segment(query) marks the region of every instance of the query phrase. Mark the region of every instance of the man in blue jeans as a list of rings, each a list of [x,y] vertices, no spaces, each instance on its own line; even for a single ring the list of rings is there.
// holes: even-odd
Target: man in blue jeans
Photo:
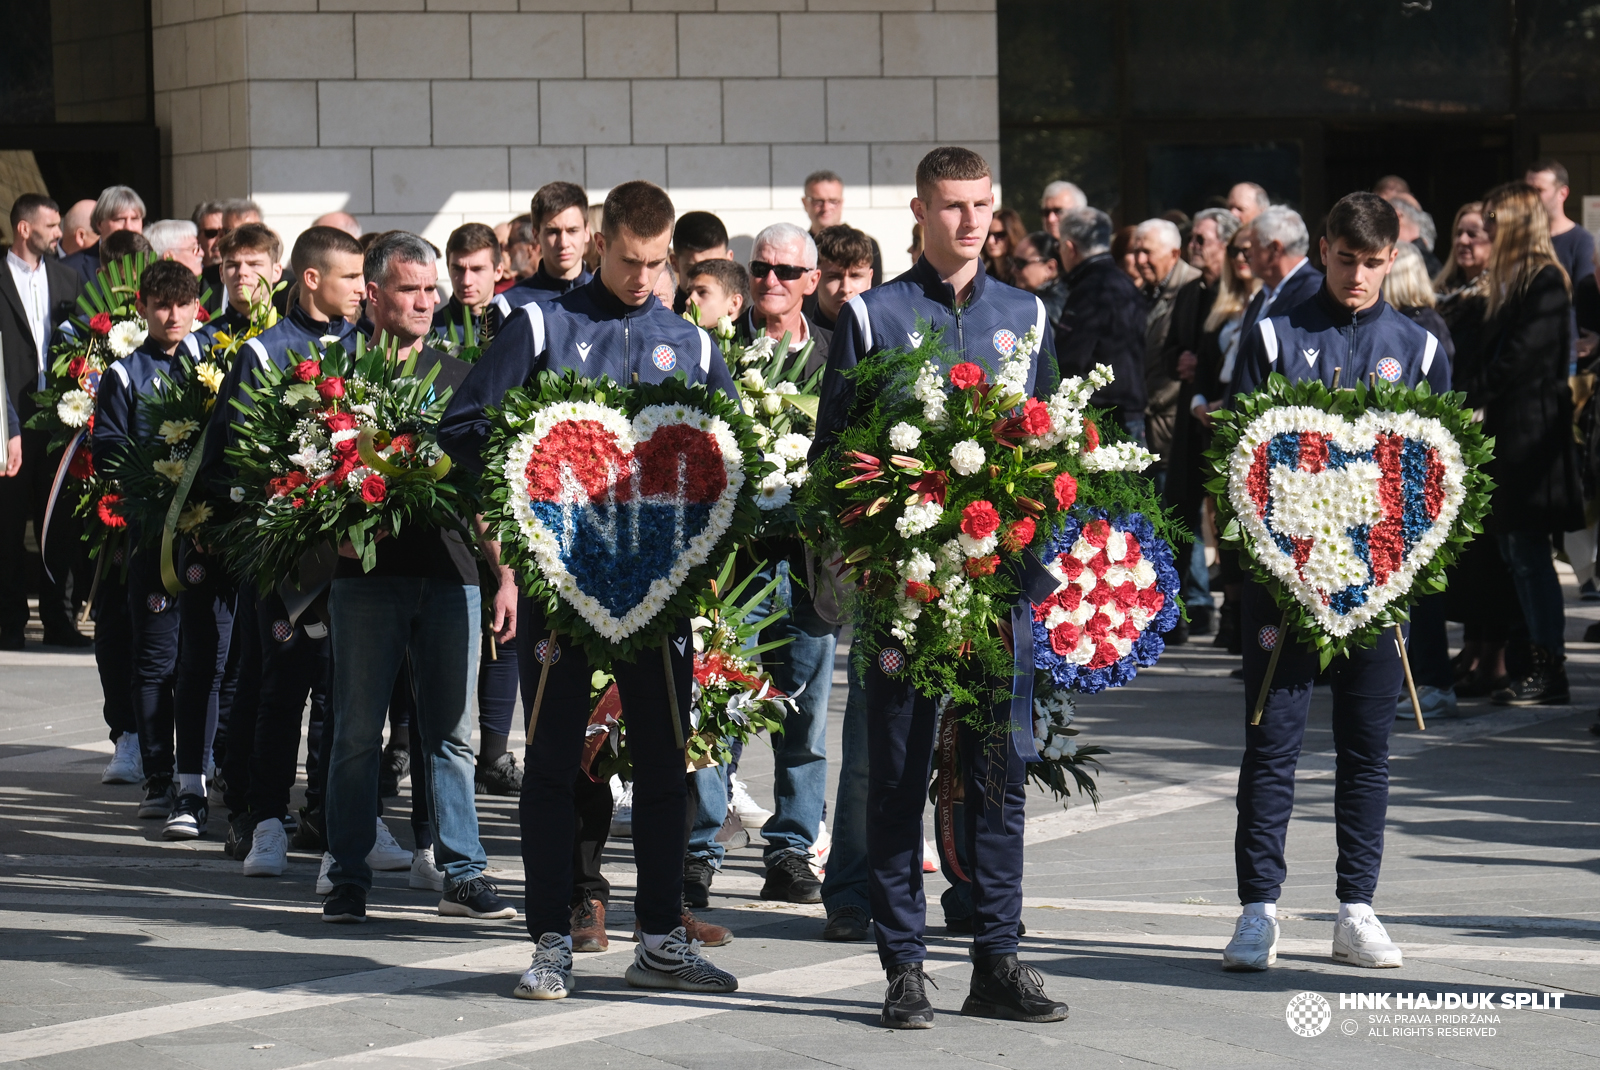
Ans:
[[[378,775],[383,732],[394,681],[408,652],[415,695],[414,732],[420,735],[435,824],[435,861],[446,877],[439,914],[484,919],[516,916],[483,875],[487,862],[475,811],[471,705],[480,653],[481,607],[476,564],[458,532],[449,529],[408,526],[402,534],[379,540],[375,568],[365,573],[348,543],[340,548],[341,558],[330,595],[334,672],[334,734],[326,788],[327,840],[333,862],[327,877],[334,888],[323,903],[324,922],[363,923],[372,879],[367,857],[376,840]],[[439,367],[435,390],[461,383],[471,366],[422,345],[437,301],[435,253],[427,241],[406,232],[389,232],[369,246],[362,264],[377,344],[398,343],[400,361],[417,352],[418,375]],[[497,638],[509,638],[515,627],[515,584],[506,577],[494,612]]]

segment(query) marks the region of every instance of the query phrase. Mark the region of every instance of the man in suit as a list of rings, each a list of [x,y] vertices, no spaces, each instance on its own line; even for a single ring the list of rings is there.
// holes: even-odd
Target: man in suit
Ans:
[[[1297,305],[1316,295],[1323,283],[1323,274],[1311,265],[1308,256],[1309,234],[1301,215],[1286,206],[1278,205],[1267,209],[1245,228],[1249,233],[1243,240],[1249,240],[1249,261],[1253,274],[1264,283],[1246,310],[1242,330],[1246,333],[1268,316],[1286,314]]]
[[[85,285],[97,276],[101,266],[98,245],[99,240],[118,230],[142,231],[147,208],[137,192],[128,186],[114,185],[103,190],[94,204],[90,217],[90,225],[97,238],[95,242],[81,247],[78,251],[62,257],[61,261],[79,274]]]
[[[38,410],[32,395],[46,386],[51,333],[68,320],[82,286],[78,275],[52,253],[62,234],[59,206],[45,195],[25,193],[14,202],[9,213],[14,239],[0,274],[0,342],[9,402],[24,423]],[[22,650],[29,613],[26,598],[28,558],[24,545],[25,522],[32,518],[36,534],[43,532],[51,483],[61,461],[61,449],[50,451],[48,430],[21,429],[22,466],[16,477],[0,483],[0,649]],[[42,548],[54,579],[40,575],[40,613],[46,645],[87,646],[91,641],[77,631],[72,618],[70,582],[73,560],[81,550],[69,504],[58,508],[58,525],[52,528],[49,545]]]

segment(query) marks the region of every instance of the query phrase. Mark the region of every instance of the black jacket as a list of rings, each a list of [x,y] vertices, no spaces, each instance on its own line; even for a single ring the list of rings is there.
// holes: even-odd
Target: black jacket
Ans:
[[[1181,380],[1168,466],[1165,493],[1166,500],[1189,508],[1198,503],[1204,478],[1200,459],[1210,437],[1194,418],[1190,409],[1202,372],[1197,364],[1194,375],[1187,381]],[[1178,380],[1178,362],[1184,351],[1200,356],[1205,340],[1204,324],[1217,294],[1216,284],[1208,284],[1203,277],[1192,280],[1181,288],[1175,298],[1166,341],[1162,351],[1162,363],[1167,376]]]
[[[809,353],[802,375],[807,377],[826,365],[835,324],[819,320],[818,316],[803,312],[809,338],[815,343]],[[747,343],[759,336],[763,330],[755,325],[753,308],[740,317],[737,328],[743,342]]]
[[[38,409],[31,398],[38,388],[37,340],[33,336],[22,300],[8,266],[3,263],[4,255],[0,253],[0,349],[3,349],[6,393],[21,420],[26,420]],[[83,289],[83,282],[73,270],[55,257],[47,255],[43,258],[49,295],[49,311],[53,328],[60,329],[75,310],[77,298]]]
[[[1142,417],[1146,407],[1144,368],[1146,315],[1149,303],[1134,283],[1117,265],[1108,252],[1094,255],[1073,269],[1066,277],[1067,296],[1054,342],[1062,378],[1087,375],[1098,363],[1111,366],[1115,381],[1095,393],[1090,400],[1097,406],[1117,409],[1128,415]]]
[[[1508,302],[1490,324],[1491,336],[1476,374],[1466,387],[1471,407],[1485,409],[1484,434],[1495,436],[1495,456],[1488,469],[1497,483],[1486,528],[1491,531],[1571,531],[1583,527],[1584,517],[1578,458],[1573,440],[1573,402],[1568,380],[1571,304],[1563,272],[1552,264],[1540,270],[1524,293]]]

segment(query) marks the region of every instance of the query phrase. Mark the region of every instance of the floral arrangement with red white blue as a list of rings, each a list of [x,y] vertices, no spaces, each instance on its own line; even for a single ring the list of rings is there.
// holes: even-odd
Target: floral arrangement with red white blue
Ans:
[[[583,646],[600,665],[661,644],[677,619],[693,615],[696,595],[715,567],[758,523],[755,488],[769,470],[751,422],[735,400],[678,376],[657,384],[618,385],[606,379],[591,380],[543,372],[535,387],[510,391],[495,412],[486,453],[485,518],[499,533],[504,561],[518,571],[530,596],[541,600],[551,629]]]
[[[1010,614],[1024,592],[1033,602],[1033,660],[1064,688],[1091,691],[1125,682],[1139,665],[1150,665],[1163,648],[1158,632],[1178,613],[1168,542],[1180,534],[1141,473],[1155,458],[1136,443],[1103,437],[1103,416],[1090,408],[1090,395],[1113,380],[1108,367],[1061,382],[1047,401],[1027,397],[1028,374],[1041,341],[1032,329],[1004,353],[996,375],[977,363],[958,361],[931,327],[915,349],[877,353],[851,371],[858,397],[874,399],[814,468],[812,496],[826,540],[838,546],[843,579],[860,584],[865,597],[857,598],[856,654],[891,675],[905,674],[923,694],[951,697],[966,717],[986,721],[994,704],[1007,696],[1016,665]],[[1169,562],[1166,576],[1153,561],[1138,573],[1106,557],[1108,531],[1133,532],[1141,553]],[[1122,585],[1128,586],[1140,614],[1116,611]],[[1073,556],[1079,545],[1096,541],[1093,555]],[[1097,582],[1115,565],[1117,585]]]
[[[1407,619],[1409,602],[1444,589],[1446,569],[1482,526],[1494,482],[1483,472],[1493,450],[1459,393],[1434,394],[1425,382],[1412,388],[1374,378],[1351,389],[1331,390],[1317,379],[1293,384],[1275,374],[1257,391],[1237,398],[1233,412],[1221,412],[1208,456],[1217,474],[1208,487],[1216,496],[1223,538],[1241,544],[1259,581],[1273,594],[1295,639],[1316,646],[1324,666],[1347,649],[1371,646],[1381,634]]]

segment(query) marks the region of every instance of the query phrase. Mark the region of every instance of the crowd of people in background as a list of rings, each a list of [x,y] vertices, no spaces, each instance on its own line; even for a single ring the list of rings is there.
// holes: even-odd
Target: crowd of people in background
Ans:
[[[598,209],[579,186],[555,181],[539,190],[526,215],[460,225],[438,251],[413,234],[371,234],[343,211],[321,216],[289,251],[251,200],[204,202],[186,219],[147,220],[145,202],[125,185],[60,210],[45,197],[22,198],[10,209],[13,240],[0,281],[0,330],[10,421],[9,478],[0,481],[0,649],[23,649],[29,579],[37,583],[44,643],[100,652],[113,753],[104,782],[144,785],[137,811],[179,839],[206,834],[205,788],[176,779],[166,744],[148,738],[152,721],[128,675],[127,629],[102,593],[91,639],[75,623],[88,596],[84,550],[67,502],[47,517],[62,453],[25,425],[81,289],[108,263],[141,251],[183,267],[209,295],[209,331],[241,329],[264,300],[301,331],[268,343],[374,329],[451,360],[468,334],[488,346],[519,308],[589,285],[602,258]],[[1449,590],[1416,606],[1410,653],[1427,714],[1449,715],[1462,695],[1515,704],[1568,702],[1557,553],[1576,571],[1585,599],[1597,599],[1594,512],[1600,443],[1592,364],[1600,323],[1594,238],[1566,215],[1567,171],[1551,159],[1457,210],[1444,235],[1402,178],[1386,176],[1373,189],[1399,216],[1400,250],[1382,291],[1387,303],[1430,332],[1449,359],[1451,381],[1497,441],[1490,527],[1456,564]],[[1063,376],[1109,364],[1116,378],[1092,398],[1126,434],[1160,456],[1150,475],[1194,539],[1178,549],[1187,615],[1165,639],[1172,645],[1205,635],[1232,654],[1242,653],[1241,562],[1215,540],[1205,455],[1215,417],[1239,388],[1241,343],[1260,322],[1312,298],[1322,285],[1307,219],[1253,182],[1240,182],[1191,216],[1175,210],[1120,227],[1075,184],[1053,181],[1034,205],[998,207],[981,250],[984,271],[1042,301]],[[870,935],[861,806],[846,801],[864,773],[843,777],[831,838],[825,816],[827,686],[833,667],[834,634],[811,620],[808,596],[795,585],[788,634],[809,686],[776,750],[779,789],[771,807],[756,801],[734,766],[693,773],[681,919],[689,938],[717,947],[732,934],[692,914],[707,904],[726,851],[762,836],[767,873],[762,898],[827,905],[826,939],[861,940]],[[885,280],[879,241],[845,222],[845,182],[821,170],[806,178],[802,202],[810,226],[776,222],[755,235],[747,261],[736,261],[724,221],[704,210],[677,216],[656,300],[704,327],[727,321],[745,339],[785,339],[821,367],[846,304]],[[290,627],[290,636],[256,636],[287,675],[255,680],[259,695],[224,695],[214,763],[201,770],[229,809],[226,849],[248,875],[282,875],[290,848],[325,854],[318,891],[329,892],[342,874],[325,816],[347,756],[323,728],[329,713],[328,631]],[[452,848],[449,879],[432,851],[434,835],[465,837],[461,813],[432,813],[423,796],[416,689],[404,675],[390,687],[365,677],[347,684],[390,695],[372,708],[389,733],[377,756],[378,799],[395,797],[409,777],[414,848],[401,848],[379,815],[368,865],[408,871],[414,888],[466,888],[483,871],[481,856]],[[631,834],[628,786],[580,779],[574,790],[576,827],[569,909],[573,951],[605,949],[609,886],[599,864],[607,838]],[[517,797],[524,785],[511,740],[519,683],[527,703],[529,671],[513,641],[487,643],[479,671],[477,765],[455,791]],[[511,579],[488,554],[468,570],[487,607]],[[459,914],[501,918],[510,908],[483,887],[456,897]],[[289,806],[303,733],[308,736],[304,806]],[[952,932],[973,923],[958,895],[944,904]],[[24,533],[30,522],[47,569],[32,570]],[[398,278],[415,267],[422,282],[402,306]],[[1451,656],[1446,622],[1465,625],[1465,647]],[[352,796],[342,804],[368,815],[378,800]],[[258,623],[268,634],[283,618],[263,608]],[[912,232],[914,260],[926,235]]]

